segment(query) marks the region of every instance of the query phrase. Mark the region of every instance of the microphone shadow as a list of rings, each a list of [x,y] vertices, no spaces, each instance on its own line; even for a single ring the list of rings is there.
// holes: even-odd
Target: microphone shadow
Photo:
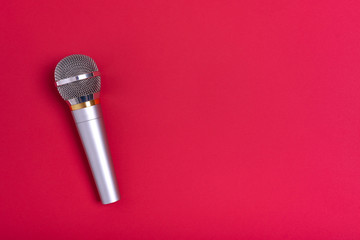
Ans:
[[[92,173],[88,160],[79,135],[71,113],[68,107],[64,106],[67,104],[58,104],[59,111],[62,111],[61,115],[64,116],[64,120],[68,123],[69,129],[72,132],[73,138],[76,138],[76,148],[79,149],[79,157],[83,163],[85,172],[87,176],[89,185],[94,193],[93,195],[97,202],[101,202],[101,201]],[[60,60],[58,59],[55,60],[49,65],[45,66],[46,71],[44,79],[47,82],[43,85],[47,88],[42,92],[49,93],[47,97],[55,103],[64,102],[64,101],[57,90],[54,84],[54,72],[57,62]]]

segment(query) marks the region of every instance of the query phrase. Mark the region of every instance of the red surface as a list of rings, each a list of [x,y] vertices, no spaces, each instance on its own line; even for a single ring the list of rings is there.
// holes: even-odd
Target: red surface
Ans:
[[[0,235],[2,239],[360,239],[360,6],[358,1],[87,1],[16,1],[2,1],[0,19],[1,35],[0,39],[1,93],[0,144],[1,148],[0,187]],[[95,59],[102,73],[102,104],[109,141],[122,198],[120,202],[106,206],[101,205],[68,107],[58,94],[53,84],[53,70],[60,59],[72,53],[87,54]]]

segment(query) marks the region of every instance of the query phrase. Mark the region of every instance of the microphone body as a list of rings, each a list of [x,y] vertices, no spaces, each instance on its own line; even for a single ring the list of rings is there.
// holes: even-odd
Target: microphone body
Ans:
[[[118,201],[120,197],[111,157],[107,141],[100,104],[100,92],[101,82],[100,73],[93,59],[85,55],[74,54],[62,59],[57,65],[55,69],[55,84],[62,98],[68,102],[82,142],[85,151],[89,162],[90,166],[100,197],[103,204],[108,204]]]
[[[71,111],[76,124],[81,140],[87,156],[91,169],[102,203],[106,204],[118,201],[120,197],[119,196],[118,188],[113,168],[112,160],[108,146],[102,115],[100,104]]]

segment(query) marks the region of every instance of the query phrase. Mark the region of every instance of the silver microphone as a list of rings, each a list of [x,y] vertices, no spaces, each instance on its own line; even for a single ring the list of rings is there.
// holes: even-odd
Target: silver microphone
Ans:
[[[68,102],[90,165],[101,200],[103,204],[107,204],[115,202],[120,199],[116,178],[114,172],[105,132],[99,100],[101,83],[100,73],[93,59],[87,56],[75,54],[64,58],[57,65],[55,69],[55,84],[62,98]]]

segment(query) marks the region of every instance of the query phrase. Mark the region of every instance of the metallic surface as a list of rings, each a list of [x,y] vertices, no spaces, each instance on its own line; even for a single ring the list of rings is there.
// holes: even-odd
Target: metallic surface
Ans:
[[[98,68],[94,60],[88,56],[79,54],[74,54],[66,57],[61,60],[56,66],[54,76],[55,74],[55,81],[57,81],[82,74],[87,74],[93,72],[98,71]]]
[[[103,124],[101,109],[100,104],[72,111],[72,114],[77,126],[78,131],[82,141],[98,190],[102,203],[107,204],[115,202],[120,199],[117,183],[114,172],[111,158],[107,142],[104,125]]]
[[[93,77],[63,85],[57,87],[58,91],[63,99],[65,100],[69,100],[74,98],[78,98],[84,96],[100,92],[101,86],[101,77],[99,76],[95,76],[97,77]]]
[[[56,86],[59,86],[71,83],[73,82],[83,80],[92,77],[100,76],[101,75],[99,71],[94,71],[96,72],[87,73],[74,76],[59,80],[55,82]]]
[[[74,54],[64,58],[57,64],[55,71],[55,83],[59,92],[63,99],[67,101],[71,108],[73,117],[75,121],[93,174],[102,203],[106,204],[114,202],[120,199],[116,180],[108,147],[99,101],[101,85],[101,78],[96,64],[93,59],[85,55]]]
[[[100,92],[101,86],[101,76],[93,73],[98,72],[98,68],[96,64],[93,59],[85,55],[75,54],[76,55],[71,55],[64,58],[58,63],[55,69],[55,81],[58,90],[63,99],[67,101],[74,99],[82,98],[82,97]],[[82,80],[69,81],[80,77]],[[60,83],[58,86],[58,81]],[[65,82],[67,84],[62,84]],[[69,103],[72,105],[73,103]]]
[[[94,99],[96,100],[92,100],[88,101],[73,105],[70,106],[71,110],[78,110],[83,108],[90,107],[96,105],[100,103],[100,100],[98,99]]]
[[[101,98],[100,97],[100,92],[97,92],[97,93],[85,95],[86,96],[82,96],[75,98],[67,100],[67,101],[70,106],[73,105],[89,101],[97,99]]]

